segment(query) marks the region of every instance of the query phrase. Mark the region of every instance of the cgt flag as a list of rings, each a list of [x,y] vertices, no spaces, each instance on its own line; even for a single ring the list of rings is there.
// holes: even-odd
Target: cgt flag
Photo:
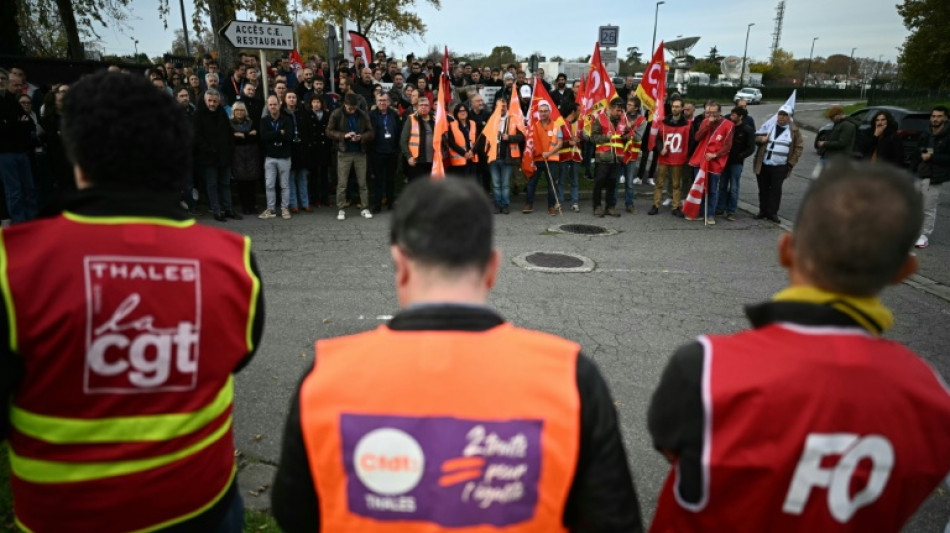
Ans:
[[[700,208],[705,190],[707,180],[708,162],[704,157],[693,185],[689,191],[686,198],[682,209],[684,216],[690,219],[695,219],[699,214]]]
[[[304,62],[297,49],[295,49],[290,52],[289,56],[290,64],[291,68],[295,71],[301,71],[304,67]]]
[[[643,79],[637,88],[636,93],[644,108],[648,111],[652,121],[647,146],[647,151],[653,150],[656,145],[656,140],[660,124],[664,118],[665,113],[666,85],[666,66],[664,54],[664,42],[661,41],[643,75]]]

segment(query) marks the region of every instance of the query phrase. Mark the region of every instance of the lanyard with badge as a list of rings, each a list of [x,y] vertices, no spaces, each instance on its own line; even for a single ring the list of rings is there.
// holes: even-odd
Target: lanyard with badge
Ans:
[[[389,113],[388,111],[382,115],[383,120],[384,136],[385,139],[391,139],[392,135],[388,128],[388,121]]]
[[[281,124],[280,117],[275,121],[272,117],[270,120],[274,132],[279,132]],[[279,136],[278,136],[273,143],[273,146],[277,147],[281,147],[283,143],[282,142]]]

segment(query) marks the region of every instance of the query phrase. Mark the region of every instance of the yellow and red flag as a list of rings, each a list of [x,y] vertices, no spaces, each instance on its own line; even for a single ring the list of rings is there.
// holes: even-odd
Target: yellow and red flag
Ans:
[[[450,99],[449,94],[451,90],[451,85],[446,71],[444,68],[439,80],[439,90],[438,90],[435,122],[432,141],[433,145],[433,162],[431,176],[433,180],[445,179],[445,170],[444,166],[442,142],[444,134],[448,131],[448,119],[447,108]],[[446,45],[443,65],[448,65],[448,53]]]
[[[581,114],[584,131],[589,135],[594,118],[608,107],[611,100],[617,96],[616,89],[606,69],[601,60],[600,47],[596,44],[585,86],[583,88],[586,101],[582,106]]]
[[[641,102],[643,108],[648,111],[648,118],[652,116],[652,121],[647,151],[651,150],[657,134],[660,122],[663,120],[666,91],[666,77],[667,69],[664,56],[664,43],[661,41],[645,71],[642,80],[637,88],[636,93]]]

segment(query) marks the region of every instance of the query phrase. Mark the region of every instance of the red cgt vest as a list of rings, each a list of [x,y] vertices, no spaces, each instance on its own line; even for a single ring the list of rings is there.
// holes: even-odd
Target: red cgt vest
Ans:
[[[238,235],[186,221],[122,217],[90,217],[66,213],[59,217],[4,229],[0,238],[0,277],[11,327],[10,347],[25,363],[25,377],[11,404],[10,458],[17,524],[29,531],[111,532],[160,529],[186,520],[212,507],[230,489],[235,471],[231,425],[233,368],[252,348],[251,331],[260,282],[250,271],[250,241]]]
[[[449,530],[461,533],[564,531],[563,514],[579,451],[579,398],[576,385],[576,363],[579,345],[562,339],[504,324],[483,332],[435,331],[393,331],[386,327],[358,335],[318,342],[316,366],[302,384],[300,401],[303,435],[319,501],[321,525],[325,531],[371,533],[413,533]]]
[[[677,486],[677,466],[670,474],[661,493],[651,532],[707,531],[768,532],[817,531],[898,531],[950,470],[950,392],[932,369],[902,345],[868,335],[862,329],[774,325],[732,336],[701,338],[706,350],[702,392],[706,415],[701,498],[696,502],[683,501]]]

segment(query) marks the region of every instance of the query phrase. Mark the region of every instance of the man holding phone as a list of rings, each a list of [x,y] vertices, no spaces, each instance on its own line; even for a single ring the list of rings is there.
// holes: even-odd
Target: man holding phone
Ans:
[[[917,174],[920,179],[918,185],[924,199],[924,220],[922,232],[915,245],[918,248],[926,248],[929,243],[929,236],[934,230],[940,188],[941,184],[950,179],[950,128],[947,124],[948,108],[944,106],[935,106],[932,111],[930,119],[931,126],[930,130],[923,132],[918,141],[920,156],[919,163],[917,167]]]
[[[366,176],[367,170],[366,147],[374,140],[374,133],[369,116],[358,108],[359,96],[351,92],[345,95],[343,107],[334,110],[330,117],[326,132],[328,137],[336,142],[338,153],[338,179],[336,204],[341,207],[338,213],[337,220],[345,220],[345,212],[342,208],[345,203],[347,183],[351,168],[355,168],[359,189],[361,204],[363,208],[360,214],[365,218],[373,218],[369,208],[369,200]]]

